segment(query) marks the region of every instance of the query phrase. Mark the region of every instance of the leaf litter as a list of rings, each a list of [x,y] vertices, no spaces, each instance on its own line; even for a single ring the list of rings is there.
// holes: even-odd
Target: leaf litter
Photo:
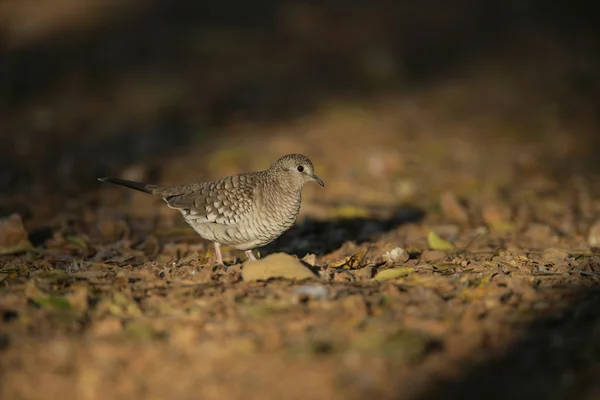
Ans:
[[[28,337],[46,337],[44,343],[53,343],[52,334],[70,338],[66,346],[74,350],[84,338],[102,338],[91,349],[113,349],[104,356],[134,368],[126,349],[146,343],[161,349],[176,349],[177,360],[160,362],[189,364],[188,356],[200,350],[206,359],[252,360],[259,355],[273,357],[283,354],[295,363],[325,358],[382,360],[395,368],[409,367],[431,372],[440,357],[450,364],[455,354],[464,356],[485,346],[477,335],[492,335],[484,344],[495,343],[498,350],[510,332],[540,314],[560,305],[570,291],[556,289],[557,284],[593,284],[600,274],[595,253],[578,246],[563,246],[553,241],[547,228],[523,231],[528,240],[549,243],[543,250],[522,249],[506,241],[496,248],[494,235],[504,235],[504,229],[494,229],[484,237],[464,225],[453,238],[464,250],[431,230],[417,230],[402,225],[365,246],[353,244],[338,252],[334,259],[309,253],[301,258],[277,252],[240,264],[235,256],[226,269],[213,267],[207,247],[192,247],[157,238],[147,254],[133,249],[131,244],[115,242],[106,244],[118,250],[110,253],[94,235],[65,235],[63,242],[51,241],[52,253],[42,247],[42,258],[29,258],[22,252],[3,256],[0,307],[6,321],[2,329],[7,344],[4,351],[10,359],[18,359],[21,346],[36,346]],[[7,243],[20,243],[28,240],[23,228],[16,225],[18,218],[12,216],[10,226]],[[85,357],[74,362],[104,376],[110,371],[88,365]],[[88,252],[86,256],[66,257],[77,249]],[[58,359],[50,357],[44,366],[56,365]],[[149,358],[150,349],[136,347]],[[348,367],[341,367],[340,374],[350,373]],[[439,231],[457,232],[446,226]],[[467,222],[460,214],[454,219]],[[133,239],[137,232],[130,228]]]

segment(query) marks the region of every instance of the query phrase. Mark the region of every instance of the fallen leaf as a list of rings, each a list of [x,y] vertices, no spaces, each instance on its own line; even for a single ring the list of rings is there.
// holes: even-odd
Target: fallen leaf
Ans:
[[[347,218],[345,219],[352,218],[367,218],[371,215],[368,209],[355,206],[347,205],[346,206],[342,206],[335,209],[331,210],[330,215],[333,218]]]
[[[564,262],[569,256],[568,250],[557,248],[547,248],[542,252],[541,257],[542,261],[550,263],[557,263]]]
[[[361,268],[354,271],[354,274],[356,278],[361,279],[369,279],[373,278],[374,268],[370,266],[366,266],[366,267]]]
[[[363,252],[360,252],[356,253],[350,257],[347,261],[345,265],[345,268],[353,269],[358,267],[360,263],[363,259],[365,254],[364,250]]]
[[[442,260],[446,258],[447,257],[447,253],[439,250],[424,250],[420,256],[420,260],[424,262],[433,262]]]
[[[89,291],[86,286],[76,286],[72,288],[70,293],[65,296],[65,298],[68,302],[71,308],[78,312],[76,313],[83,314],[88,308],[88,299]]]
[[[14,254],[29,251],[36,251],[29,240],[27,232],[23,225],[21,217],[19,214],[12,214],[11,216],[1,219],[0,220],[0,255],[10,254]]]
[[[58,269],[53,269],[49,270],[38,270],[34,271],[29,275],[33,278],[42,280],[55,281],[63,281],[68,279],[69,275],[65,271]]]
[[[67,310],[71,308],[71,306],[69,302],[66,298],[53,295],[49,295],[44,297],[33,298],[32,300],[41,307],[54,309],[59,310]]]
[[[499,233],[513,230],[514,224],[510,221],[512,212],[510,207],[506,204],[495,202],[491,202],[483,205],[482,208],[482,218],[485,224],[490,227],[491,230]]]
[[[430,352],[441,349],[442,343],[425,332],[414,330],[400,329],[395,332],[384,332],[372,329],[363,332],[355,338],[351,344],[350,349],[358,351],[365,351],[372,352],[374,349],[380,351],[382,355],[398,360],[402,360],[406,362],[417,362]]]
[[[466,208],[461,204],[456,195],[452,192],[446,192],[441,195],[440,201],[440,205],[442,212],[447,219],[451,221],[459,223],[464,224],[468,223],[469,217]]]
[[[588,244],[593,247],[600,247],[600,220],[597,220],[599,221],[594,222],[590,228],[589,230],[588,237]]]
[[[93,336],[99,336],[110,335],[115,334],[122,331],[122,322],[120,318],[112,317],[108,317],[103,319],[91,322],[88,332]]]
[[[99,269],[87,269],[89,270],[84,270],[71,273],[72,278],[73,277],[89,279],[100,278],[104,276],[110,272],[110,271]],[[107,267],[111,267],[110,265],[104,264],[98,264]]]
[[[348,271],[346,270],[340,270],[340,271],[336,273],[333,277],[333,282],[353,282],[356,280],[354,275]]]
[[[146,341],[151,339],[155,337],[157,333],[151,324],[145,321],[136,320],[131,322],[127,323],[123,331],[124,335],[129,339],[142,341]]]
[[[107,311],[110,315],[118,317],[138,317],[142,315],[142,312],[138,305],[134,300],[130,299],[120,292],[117,292],[113,294],[112,298],[108,297],[101,300],[97,305],[97,309],[101,311]]]
[[[362,260],[366,252],[362,251],[357,253],[356,253],[349,257],[345,259],[328,264],[330,268],[339,268],[354,269],[359,267]]]
[[[243,281],[265,281],[274,278],[281,278],[293,280],[303,280],[317,277],[312,271],[295,258],[285,253],[277,253],[258,260],[248,260],[243,264],[242,277]]]
[[[87,249],[88,247],[87,242],[82,238],[78,236],[67,236],[65,239],[66,241],[79,247],[83,249]]]
[[[515,226],[512,222],[508,221],[498,220],[500,221],[494,221],[489,223],[489,227],[490,227],[492,231],[499,233],[507,232],[513,230],[514,226]]]
[[[302,259],[302,261],[309,265],[314,267],[316,264],[316,255],[314,254],[308,253]]]
[[[492,277],[492,275],[486,275],[481,279],[479,283],[479,287],[484,287],[488,285],[491,281]]]
[[[436,275],[413,274],[407,277],[405,283],[411,285],[426,287],[433,287],[442,289],[450,291],[454,289],[453,285],[448,281],[447,277]]]
[[[429,231],[428,236],[428,244],[430,248],[430,249],[437,250],[451,250],[455,248],[453,244],[447,240],[443,239],[434,232],[433,231]]]
[[[384,281],[391,280],[406,276],[414,272],[414,268],[408,267],[397,267],[399,268],[394,268],[383,270],[378,272],[373,279],[377,281]]]

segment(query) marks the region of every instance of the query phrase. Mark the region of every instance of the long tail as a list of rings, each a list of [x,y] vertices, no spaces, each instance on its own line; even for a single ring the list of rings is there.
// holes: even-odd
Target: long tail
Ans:
[[[162,186],[127,180],[116,178],[98,178],[99,181],[107,182],[126,187],[146,193],[150,194],[154,194],[154,190],[162,188]]]

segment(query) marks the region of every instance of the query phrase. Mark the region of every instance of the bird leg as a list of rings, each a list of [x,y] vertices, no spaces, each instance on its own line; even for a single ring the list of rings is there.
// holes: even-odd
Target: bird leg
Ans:
[[[249,260],[256,260],[256,258],[252,252],[252,250],[247,250],[246,249],[245,254]]]
[[[221,247],[219,243],[214,242],[214,247],[216,255],[216,263],[222,266],[224,266],[224,264],[222,256],[220,247]]]

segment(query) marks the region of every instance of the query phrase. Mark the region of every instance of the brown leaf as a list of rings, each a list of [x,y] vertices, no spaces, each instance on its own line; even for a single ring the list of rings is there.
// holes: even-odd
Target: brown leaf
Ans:
[[[351,256],[341,260],[333,262],[328,265],[329,268],[341,268],[352,269],[359,268],[362,260],[363,260],[366,252],[362,251],[356,253]]]
[[[21,217],[19,214],[13,214],[10,216],[0,220],[0,254],[13,254],[28,251],[36,251],[28,238],[28,234],[23,225]]]
[[[446,192],[441,195],[440,201],[440,205],[443,215],[449,220],[456,223],[465,224],[469,222],[469,217],[466,209],[459,201],[456,195],[452,192]]]
[[[481,212],[484,223],[489,227],[491,231],[502,233],[512,230],[516,225],[511,221],[512,211],[509,205],[497,202],[491,202],[483,205]]]
[[[593,247],[600,247],[600,220],[598,220],[590,227],[588,235],[588,244]]]

